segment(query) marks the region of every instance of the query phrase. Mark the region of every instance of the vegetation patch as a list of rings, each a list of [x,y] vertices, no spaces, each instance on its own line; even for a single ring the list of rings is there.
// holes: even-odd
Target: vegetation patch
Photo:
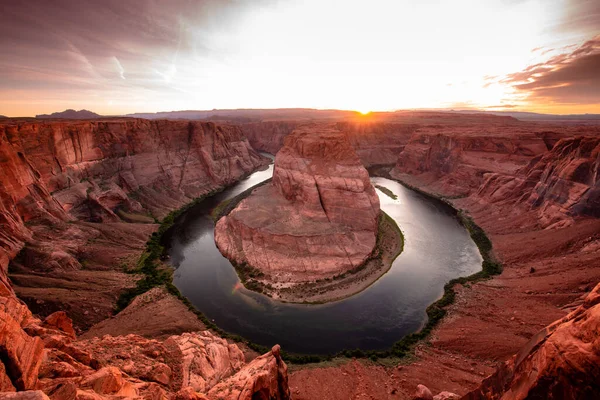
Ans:
[[[119,217],[127,222],[134,223],[144,223],[151,224],[155,223],[155,221],[153,217],[145,215],[132,213],[129,213],[121,209],[117,209],[116,213]]]
[[[127,273],[143,274],[142,278],[138,280],[135,287],[125,290],[118,298],[115,313],[119,312],[129,305],[134,298],[148,291],[152,288],[165,285],[170,293],[174,290],[178,291],[172,283],[173,268],[161,262],[165,255],[165,248],[161,245],[161,240],[163,236],[174,224],[177,218],[191,208],[205,199],[225,189],[221,188],[212,191],[196,199],[179,209],[171,212],[163,219],[157,231],[153,232],[146,244],[146,249],[139,258],[136,268],[128,270]]]
[[[381,185],[376,185],[374,186],[389,197],[393,199],[393,200],[397,200],[398,196],[394,194],[391,190]]]

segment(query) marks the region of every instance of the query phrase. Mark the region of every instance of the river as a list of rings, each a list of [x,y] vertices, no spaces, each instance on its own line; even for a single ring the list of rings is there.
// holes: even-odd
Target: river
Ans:
[[[418,331],[427,322],[426,307],[442,296],[445,283],[454,278],[471,275],[481,269],[482,258],[476,246],[449,206],[411,190],[392,180],[376,177],[372,179],[373,184],[384,186],[397,195],[396,201],[377,189],[382,209],[395,220],[405,236],[404,251],[394,262],[390,270],[366,290],[344,300],[320,305],[308,305],[283,303],[243,288],[230,262],[221,255],[214,242],[214,224],[210,216],[210,211],[222,201],[234,196],[272,176],[272,164],[268,170],[256,172],[220,193],[203,201],[179,217],[174,228],[167,238],[171,263],[175,268],[174,283],[195,307],[222,329],[263,345],[270,346],[277,343],[290,352],[313,354],[332,354],[344,349],[383,350],[407,334]]]

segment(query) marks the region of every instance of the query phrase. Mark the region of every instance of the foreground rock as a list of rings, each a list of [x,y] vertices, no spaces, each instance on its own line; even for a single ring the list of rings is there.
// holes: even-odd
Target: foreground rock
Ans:
[[[335,277],[362,265],[372,253],[376,243],[379,213],[379,200],[370,182],[369,176],[345,136],[335,129],[321,126],[314,126],[297,130],[285,138],[285,145],[276,155],[273,182],[256,189],[229,214],[218,221],[215,231],[215,241],[221,252],[237,264],[254,269],[265,276],[264,281],[275,283],[297,283]]]
[[[140,398],[161,399],[171,398],[246,399],[262,398],[273,399],[289,399],[287,368],[280,355],[278,346],[247,364],[244,355],[238,346],[218,337],[207,331],[191,332],[172,336],[164,340],[148,339],[134,334],[75,340],[69,318],[63,314],[52,316],[44,322],[32,317],[25,308],[15,303],[10,305],[16,312],[0,314],[3,323],[0,346],[5,350],[0,368],[0,398],[23,399],[42,399],[48,397],[61,400],[76,399]]]
[[[516,356],[502,365],[495,374],[485,379],[480,387],[463,397],[466,400],[493,399],[535,399],[539,398],[574,399],[589,399],[596,398],[600,392],[600,283],[587,297],[582,305],[562,319],[557,321],[536,334]]]

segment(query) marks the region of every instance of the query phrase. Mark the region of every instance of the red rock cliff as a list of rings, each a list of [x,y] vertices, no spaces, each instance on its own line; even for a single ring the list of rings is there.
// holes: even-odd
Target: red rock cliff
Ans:
[[[363,122],[343,121],[335,124],[336,128],[345,135],[366,167],[383,164],[394,164],[398,156],[410,138],[417,125],[410,123],[378,122]],[[270,121],[268,122],[242,124],[241,128],[253,147],[260,150],[275,154],[283,147],[285,138],[297,128],[308,123],[288,121]]]
[[[466,400],[500,399],[531,399],[548,398],[569,400],[597,398],[600,391],[600,284],[587,297],[582,305],[571,313],[540,331],[510,360],[505,363],[491,376],[485,379],[480,387],[462,398]]]
[[[513,173],[526,165],[535,156],[540,155],[548,150],[545,141],[531,132],[512,132],[510,127],[495,127],[469,126],[448,128],[436,127],[425,127],[416,131],[404,149],[399,155],[393,174],[399,177],[403,174],[417,176],[421,182],[434,183],[432,189],[439,193],[464,196],[476,190],[483,182],[485,173],[492,172]]]
[[[374,250],[378,226],[379,200],[370,182],[368,174],[345,136],[338,131],[329,127],[309,127],[304,129],[299,129],[285,138],[285,144],[276,157],[273,182],[257,189],[227,216],[220,219],[215,230],[215,240],[222,253],[239,263],[246,263],[266,274],[271,282],[302,282],[334,276],[360,266]]]
[[[0,219],[3,228],[0,234],[0,282],[5,293],[11,291],[6,279],[6,270],[9,262],[23,246],[25,242],[30,243],[22,264],[44,270],[53,269],[79,269],[84,244],[89,246],[86,237],[97,237],[99,232],[90,232],[93,226],[67,225],[65,221],[111,222],[154,222],[152,217],[161,218],[172,210],[210,191],[231,183],[265,163],[265,159],[251,148],[239,128],[208,123],[181,121],[152,121],[133,119],[101,121],[39,122],[8,121],[0,125]]]
[[[148,236],[156,228],[150,215],[159,217],[199,196],[233,182],[268,162],[253,150],[238,128],[205,123],[177,121],[150,121],[129,119],[88,122],[8,122],[0,126],[0,293],[0,387],[1,397],[10,396],[7,392],[42,389],[22,394],[27,398],[79,399],[138,398],[220,398],[223,391],[235,391],[236,398],[249,400],[258,396],[276,399],[288,399],[287,368],[281,359],[278,347],[246,365],[242,351],[238,347],[206,331],[176,335],[162,341],[146,339],[138,335],[105,336],[88,340],[77,339],[71,319],[62,311],[51,314],[43,321],[33,316],[27,306],[16,297],[7,276],[7,266],[11,263],[13,280],[28,287],[17,287],[20,294],[32,293],[33,305],[45,305],[51,301],[81,318],[78,328],[110,316],[117,293],[131,282],[119,263],[123,256],[138,258]],[[18,261],[10,261],[25,244]],[[90,254],[89,263],[81,259],[84,254]],[[220,383],[214,394],[207,393]]]
[[[234,181],[254,170],[266,161],[252,149],[238,128],[205,123],[181,121],[151,121],[131,119],[112,119],[103,121],[63,121],[57,122],[9,120],[0,124],[0,287],[0,296],[14,296],[13,289],[26,301],[35,313],[46,315],[58,310],[67,310],[81,329],[110,316],[119,291],[132,284],[132,278],[122,273],[122,264],[139,256],[149,235],[156,229],[152,216],[159,218],[196,197]],[[8,280],[7,272],[10,263],[12,270],[12,287]]]
[[[600,217],[600,137],[575,137],[561,140],[548,152],[531,160],[530,164],[513,174],[492,173],[486,174],[484,183],[472,197],[481,204],[494,204],[499,207],[514,205],[525,211],[534,211],[538,216],[538,223],[542,228],[572,225],[574,218],[581,216]]]

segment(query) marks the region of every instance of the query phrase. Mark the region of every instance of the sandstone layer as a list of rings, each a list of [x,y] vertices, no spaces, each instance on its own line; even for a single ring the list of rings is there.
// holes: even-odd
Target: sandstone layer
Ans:
[[[391,174],[426,191],[442,195],[467,212],[488,232],[505,272],[492,279],[468,285],[455,285],[456,302],[447,309],[448,315],[435,330],[428,343],[416,346],[412,360],[393,368],[354,360],[338,366],[297,370],[289,377],[293,399],[411,399],[420,383],[442,396],[449,392],[492,398],[538,398],[552,391],[555,397],[586,396],[597,380],[597,287],[588,298],[588,294],[600,280],[600,221],[597,208],[599,127],[595,126],[527,124],[494,117],[475,122],[472,117],[420,117],[397,123],[417,125],[398,148],[399,161]],[[134,283],[135,278],[113,270],[128,259],[136,260],[156,225],[109,221],[112,216],[91,197],[91,206],[76,206],[66,211],[46,182],[59,171],[43,170],[53,160],[34,150],[52,147],[48,135],[36,140],[38,134],[22,138],[14,135],[1,142],[0,250],[0,314],[1,328],[0,398],[62,399],[105,398],[199,399],[237,396],[250,388],[258,398],[287,398],[285,369],[277,348],[253,362],[240,364],[238,350],[203,329],[184,306],[161,289],[141,297],[122,313],[96,326],[82,339],[72,339],[75,332],[110,315],[118,290]],[[171,186],[163,197],[160,184],[146,186],[153,194],[140,198],[117,184],[130,200],[141,204],[142,209],[110,208],[113,201],[126,206],[127,200],[112,191],[109,197],[96,196],[120,219],[145,217],[151,212],[161,216],[187,199]],[[128,127],[149,126],[150,132],[171,125],[185,130],[188,122],[109,120],[102,122]],[[37,123],[36,132],[61,125],[67,136],[89,122]],[[47,319],[37,318],[15,295],[5,272],[8,264],[18,293],[27,299],[32,310]],[[91,162],[110,170],[110,159],[74,163],[81,172]],[[63,313],[47,315],[63,307],[77,319],[73,327]],[[2,121],[18,131],[20,126],[31,129],[32,123]],[[89,177],[102,190],[102,182],[114,173]],[[222,144],[227,158],[232,159],[232,145]],[[203,394],[183,381],[206,387]],[[212,190],[224,182],[218,179],[205,190]],[[181,314],[177,325],[167,313]],[[61,190],[70,197],[74,184]],[[168,173],[162,166],[156,169],[160,177]],[[80,222],[77,218],[108,222]],[[16,170],[19,180],[6,173]],[[25,250],[10,261],[26,243]],[[172,136],[184,140],[185,133]],[[95,132],[92,139],[106,134]],[[202,161],[196,167],[206,170]]]
[[[331,127],[316,126],[298,130],[286,137],[284,147],[277,153],[272,183],[259,187],[226,216],[219,220],[215,229],[215,242],[222,253],[237,264],[247,265],[265,275],[266,282],[285,283],[298,283],[334,277],[361,266],[371,255],[375,247],[378,227],[379,209],[379,200],[370,182],[369,176],[345,136]]]
[[[456,300],[447,310],[448,316],[438,325],[427,343],[416,347],[414,361],[391,368],[367,365],[354,361],[341,366],[295,371],[290,378],[291,390],[296,399],[312,399],[324,392],[331,399],[358,399],[368,396],[380,399],[412,399],[418,384],[425,384],[434,394],[448,391],[462,396],[478,388],[483,378],[494,374],[497,366],[505,372],[504,363],[517,353],[527,354],[539,364],[525,363],[500,390],[493,392],[492,398],[540,398],[539,393],[553,389],[534,377],[536,368],[551,367],[538,377],[559,377],[557,359],[546,365],[541,353],[533,351],[527,342],[547,337],[548,329],[538,336],[539,331],[581,305],[588,294],[600,280],[600,220],[592,211],[596,204],[599,126],[571,124],[533,124],[523,123],[498,126],[477,124],[463,126],[439,124],[419,127],[399,156],[391,175],[422,190],[444,197],[473,218],[486,231],[494,246],[494,252],[504,265],[502,274],[491,279],[472,284],[455,286]],[[571,388],[586,387],[596,380],[594,369],[583,375],[580,366],[597,356],[592,349],[598,334],[589,334],[589,325],[577,325],[574,321],[566,326],[572,332],[555,336],[547,343],[570,352],[569,358],[580,364],[564,366]],[[524,387],[538,387],[527,396],[511,397],[509,387],[523,382]],[[556,386],[565,389],[566,379],[560,378]],[[593,327],[595,319],[586,318]],[[553,341],[565,338],[563,343]]]
[[[176,298],[159,287],[137,299],[111,324],[103,325],[88,333],[88,339],[77,339],[77,332],[112,315],[116,298],[122,288],[134,284],[137,276],[123,273],[124,264],[138,259],[149,236],[157,227],[154,220],[197,197],[223,187],[268,163],[250,147],[238,128],[207,123],[135,120],[130,119],[87,122],[49,122],[8,121],[0,127],[0,278],[0,398],[30,399],[113,399],[117,398],[162,399],[220,399],[223,388],[239,388],[237,399],[257,398],[288,399],[286,366],[281,359],[278,347],[249,364],[238,346],[201,329],[204,325]],[[75,327],[66,312],[52,310],[65,309],[79,320]],[[30,300],[30,308],[17,298],[16,294]],[[133,330],[159,339],[150,339],[135,335]],[[218,393],[209,393],[213,387],[224,382]],[[107,331],[116,335],[98,335]]]
[[[91,121],[43,121],[11,120],[0,124],[0,248],[0,292],[6,294],[13,290],[6,279],[10,261],[12,283],[18,295],[26,301],[34,312],[45,315],[58,310],[67,310],[79,328],[85,328],[111,315],[118,292],[133,284],[133,277],[122,274],[124,267],[135,263],[149,236],[156,228],[155,221],[194,199],[232,183],[269,162],[251,148],[239,128],[200,122],[126,119],[107,119]]]

